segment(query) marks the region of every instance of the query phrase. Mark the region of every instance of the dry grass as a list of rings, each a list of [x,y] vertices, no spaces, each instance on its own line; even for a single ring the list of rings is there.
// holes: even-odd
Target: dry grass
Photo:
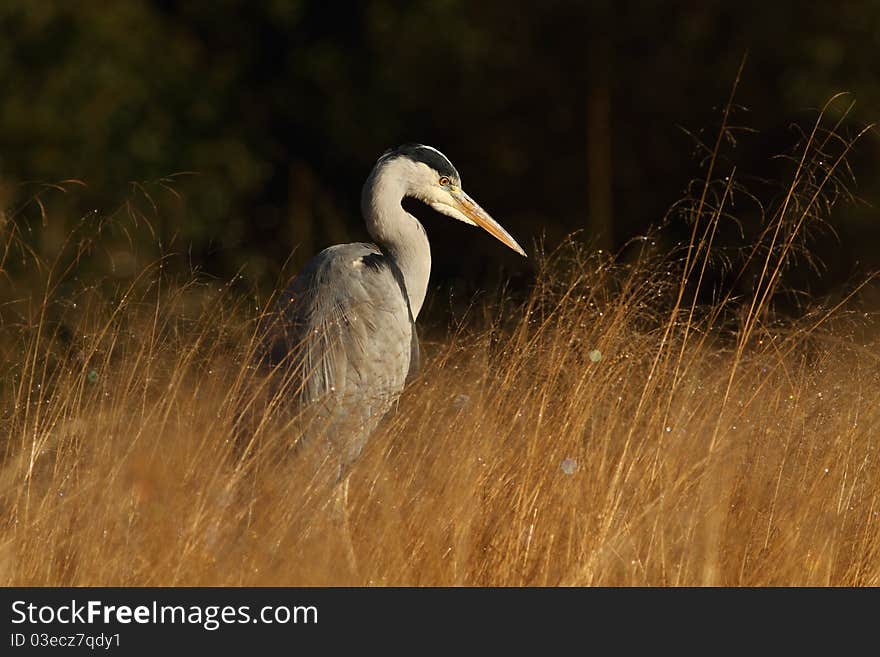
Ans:
[[[236,411],[256,403],[261,380],[250,366],[259,313],[246,298],[211,283],[169,287],[157,268],[148,269],[115,299],[90,289],[60,297],[57,272],[45,266],[45,294],[16,325],[3,325],[2,347],[7,355],[2,392],[3,457],[0,484],[0,583],[7,585],[269,585],[314,584],[502,585],[880,585],[880,344],[855,340],[843,306],[809,309],[799,320],[776,320],[771,308],[807,225],[830,210],[851,142],[823,130],[821,116],[793,161],[789,190],[768,211],[765,229],[732,272],[757,272],[748,294],[719,291],[705,304],[705,277],[717,253],[712,241],[738,189],[735,172],[714,173],[727,120],[711,153],[706,181],[682,211],[694,230],[687,245],[664,259],[644,251],[624,266],[570,244],[542,259],[536,285],[524,307],[509,303],[485,308],[485,318],[426,345],[427,365],[373,438],[352,473],[347,513],[356,564],[346,559],[346,531],[334,507],[334,491],[287,448],[297,440],[297,424],[283,426],[269,407],[253,435],[234,440]]]

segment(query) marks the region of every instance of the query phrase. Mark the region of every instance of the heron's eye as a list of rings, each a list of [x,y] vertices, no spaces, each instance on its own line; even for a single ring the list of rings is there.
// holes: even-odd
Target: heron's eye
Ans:
[[[450,186],[451,182],[449,177],[444,176],[439,179],[439,183],[440,185],[445,187]]]

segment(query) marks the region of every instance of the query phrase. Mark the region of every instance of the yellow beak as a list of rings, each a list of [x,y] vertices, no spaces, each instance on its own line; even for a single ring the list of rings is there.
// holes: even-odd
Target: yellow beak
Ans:
[[[510,234],[470,197],[462,190],[458,189],[451,192],[451,195],[457,204],[457,209],[475,224],[481,227],[494,237],[521,255],[527,257],[525,252]]]

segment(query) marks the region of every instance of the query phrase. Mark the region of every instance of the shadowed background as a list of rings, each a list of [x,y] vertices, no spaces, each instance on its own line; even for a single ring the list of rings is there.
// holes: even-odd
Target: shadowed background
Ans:
[[[758,131],[736,131],[720,176],[735,163],[740,178],[772,198],[780,164],[772,156],[791,151],[799,137],[792,124],[812,122],[815,112],[835,91],[851,91],[858,104],[843,130],[851,132],[877,117],[880,98],[875,62],[880,43],[880,5],[868,0],[841,3],[691,2],[549,2],[538,5],[454,0],[346,3],[282,0],[260,3],[217,1],[37,2],[10,0],[0,5],[0,76],[4,91],[0,104],[0,207],[10,208],[33,191],[24,181],[83,180],[89,188],[43,200],[74,220],[95,207],[102,215],[137,197],[150,229],[128,236],[127,248],[152,254],[158,237],[164,249],[186,254],[186,263],[224,279],[239,271],[258,285],[270,285],[295,246],[292,269],[331,243],[368,239],[359,212],[360,188],[376,157],[391,145],[417,140],[442,149],[460,169],[466,187],[529,251],[537,239],[552,247],[574,229],[596,248],[615,250],[662,219],[700,166],[702,134],[713,135],[743,56],[748,54],[732,123]],[[795,269],[789,284],[821,295],[880,265],[876,203],[880,187],[880,139],[871,132],[851,158],[859,181],[853,191],[866,201],[837,208],[833,234],[810,245],[825,270]],[[433,286],[458,290],[461,298],[510,276],[514,290],[528,285],[530,265],[482,234],[421,209],[434,250]],[[69,227],[57,225],[36,229],[35,244],[49,256]],[[662,239],[672,244],[689,229],[672,217]],[[754,209],[737,207],[746,234],[759,217]],[[117,256],[110,273],[124,275],[140,269]],[[429,294],[435,315],[448,305],[444,294]],[[156,181],[178,171],[168,187]],[[737,229],[719,237],[736,242]]]

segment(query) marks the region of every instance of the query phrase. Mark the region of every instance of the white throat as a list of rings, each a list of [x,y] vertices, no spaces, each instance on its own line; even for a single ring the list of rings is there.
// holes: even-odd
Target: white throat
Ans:
[[[386,256],[395,262],[403,276],[413,319],[417,318],[425,298],[430,274],[431,262],[430,246],[423,226],[413,215],[405,211],[401,204],[403,198],[411,194],[410,180],[416,180],[421,173],[419,165],[405,158],[398,158],[378,163],[371,173],[363,188],[362,199],[362,211],[368,232]]]

